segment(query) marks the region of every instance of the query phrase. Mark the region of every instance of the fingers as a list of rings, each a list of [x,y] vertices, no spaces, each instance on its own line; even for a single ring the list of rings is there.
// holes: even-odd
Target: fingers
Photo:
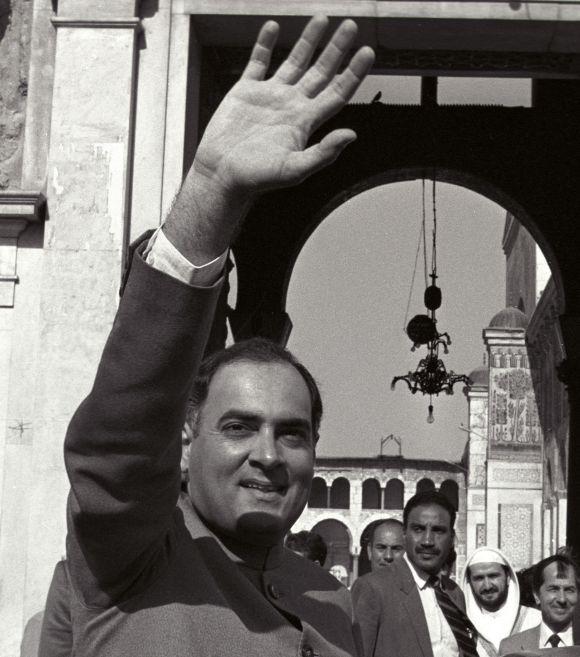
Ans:
[[[273,49],[277,40],[279,32],[279,25],[274,21],[267,21],[262,27],[258,35],[249,60],[241,77],[242,79],[263,80],[269,66]]]
[[[280,82],[288,84],[293,84],[301,78],[309,65],[311,58],[328,26],[328,19],[324,16],[318,15],[311,18],[292,50],[273,77]]]
[[[347,145],[353,142],[356,138],[356,134],[353,130],[347,129],[337,129],[328,134],[318,143],[300,152],[293,153],[287,160],[286,167],[287,184],[295,184],[303,180],[314,173],[324,168],[334,162]]]
[[[351,48],[356,36],[358,30],[355,22],[351,20],[345,20],[340,25],[314,65],[307,71],[299,82],[298,85],[305,94],[311,98],[317,95],[334,77],[344,57]]]
[[[359,49],[351,59],[348,65],[340,75],[335,76],[333,80],[313,101],[316,105],[316,115],[313,126],[314,130],[335,114],[350,100],[373,65],[375,56],[372,48],[366,46]]]

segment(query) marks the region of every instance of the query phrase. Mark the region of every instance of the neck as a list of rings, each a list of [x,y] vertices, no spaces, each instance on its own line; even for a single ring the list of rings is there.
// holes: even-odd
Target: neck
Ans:
[[[544,621],[545,624],[552,633],[557,634],[562,633],[566,631],[571,627],[572,623],[571,621],[563,625],[559,624],[549,623]]]

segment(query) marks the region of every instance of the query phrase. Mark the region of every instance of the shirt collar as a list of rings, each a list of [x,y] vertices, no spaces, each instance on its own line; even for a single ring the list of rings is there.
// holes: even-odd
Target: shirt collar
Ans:
[[[555,632],[546,625],[543,620],[540,625],[540,637],[539,648],[551,648],[551,645],[547,643],[549,637],[556,633],[560,637],[561,642],[558,647],[563,646],[573,646],[573,635],[572,624],[566,630],[559,632]]]
[[[418,572],[413,564],[409,559],[406,552],[403,554],[403,558],[406,562],[409,567],[414,580],[417,586],[421,590],[427,588],[428,584],[428,577],[424,576]]]

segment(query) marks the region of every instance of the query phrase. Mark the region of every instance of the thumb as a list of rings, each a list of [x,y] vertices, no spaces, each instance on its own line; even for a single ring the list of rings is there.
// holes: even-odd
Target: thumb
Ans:
[[[303,151],[293,153],[287,160],[287,170],[292,179],[288,181],[288,184],[295,184],[302,181],[335,161],[346,146],[356,140],[356,133],[350,129],[337,129],[325,136],[320,142],[309,147]]]

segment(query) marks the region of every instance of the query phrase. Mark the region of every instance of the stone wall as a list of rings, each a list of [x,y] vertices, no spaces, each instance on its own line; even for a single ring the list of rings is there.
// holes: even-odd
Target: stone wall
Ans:
[[[28,82],[27,80],[30,50],[30,29],[33,0],[0,0],[0,189],[18,189],[21,185],[22,154],[24,135],[24,123]]]

